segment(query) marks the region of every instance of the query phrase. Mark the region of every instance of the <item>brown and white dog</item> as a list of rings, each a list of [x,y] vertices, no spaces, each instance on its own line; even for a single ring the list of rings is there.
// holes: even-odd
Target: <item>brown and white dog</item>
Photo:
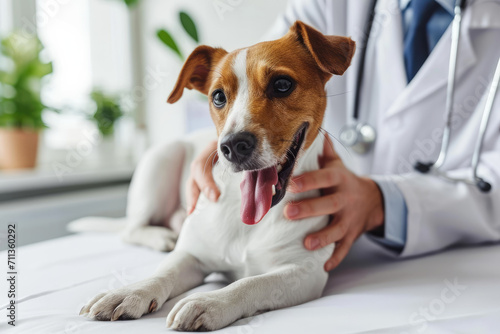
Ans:
[[[243,317],[298,304],[320,297],[327,279],[323,264],[333,251],[333,245],[312,252],[305,249],[302,243],[305,236],[324,227],[329,222],[326,216],[309,218],[299,224],[288,221],[282,213],[286,202],[319,195],[314,191],[298,194],[285,192],[291,175],[318,169],[318,156],[322,153],[323,141],[320,130],[326,105],[325,85],[332,75],[342,75],[349,66],[356,46],[350,38],[324,35],[298,20],[285,36],[275,41],[265,42],[229,53],[222,49],[200,46],[187,59],[168,101],[173,103],[180,99],[185,88],[197,90],[209,96],[211,114],[217,130],[219,163],[214,167],[213,175],[222,195],[216,204],[201,195],[194,213],[186,219],[175,248],[150,278],[120,289],[98,295],[84,306],[81,313],[100,320],[134,319],[158,309],[168,300],[201,284],[207,275],[214,272],[226,273],[235,282],[220,290],[194,294],[179,301],[168,315],[167,326],[176,330],[220,329]],[[164,195],[179,191],[179,177],[195,149],[185,142],[169,146],[167,152],[157,150],[138,168],[131,189],[127,219],[129,235],[133,242],[146,244],[164,227],[148,226],[151,222],[169,219],[179,204],[179,195],[170,197]]]

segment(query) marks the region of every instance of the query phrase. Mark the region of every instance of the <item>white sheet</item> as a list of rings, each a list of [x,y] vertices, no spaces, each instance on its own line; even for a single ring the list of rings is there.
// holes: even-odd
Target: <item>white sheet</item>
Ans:
[[[226,333],[456,333],[498,333],[500,326],[500,245],[455,249],[431,256],[406,260],[396,260],[387,252],[365,239],[361,239],[343,264],[332,273],[321,299],[291,308],[271,312],[241,320],[219,332]],[[169,302],[158,312],[133,321],[98,322],[77,315],[85,302],[99,292],[137,281],[149,275],[166,254],[124,244],[115,235],[101,234],[82,234],[19,248],[18,253],[19,283],[17,326],[13,328],[6,323],[5,311],[7,286],[2,278],[0,333],[66,333],[120,333],[166,333],[165,318],[177,299]],[[213,290],[226,284],[215,276],[210,283],[189,292]],[[464,289],[458,289],[456,293],[445,289],[456,280]],[[0,263],[6,263],[6,252],[0,252]],[[427,312],[428,321],[419,313]]]

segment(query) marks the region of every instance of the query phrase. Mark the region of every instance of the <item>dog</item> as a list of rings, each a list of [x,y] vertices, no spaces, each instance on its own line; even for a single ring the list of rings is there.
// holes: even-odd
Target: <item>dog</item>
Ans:
[[[319,195],[318,190],[295,194],[286,191],[291,176],[318,169],[318,157],[322,154],[323,140],[320,130],[326,105],[325,85],[333,75],[342,75],[350,65],[356,45],[349,37],[327,36],[297,20],[283,38],[230,52],[207,46],[199,46],[189,56],[168,99],[170,104],[180,100],[185,88],[198,90],[209,97],[210,113],[217,129],[219,162],[214,166],[213,176],[222,193],[217,203],[211,202],[202,194],[193,213],[186,218],[174,249],[151,277],[131,285],[96,296],[83,307],[80,313],[99,320],[135,319],[159,309],[166,301],[202,284],[207,275],[214,272],[224,273],[234,282],[223,289],[193,294],[179,301],[168,314],[167,327],[177,330],[218,330],[240,319],[271,310],[297,305],[320,297],[327,280],[323,265],[333,252],[334,244],[315,251],[307,251],[302,244],[305,236],[328,225],[328,216],[312,217],[299,222],[288,221],[283,214],[285,203]],[[148,224],[176,215],[179,197],[165,198],[171,191],[163,188],[178,189],[183,169],[196,150],[186,142],[169,145],[166,153],[153,152],[149,161],[138,168],[132,184],[127,219],[134,221],[135,239],[146,243],[147,237],[168,229]]]

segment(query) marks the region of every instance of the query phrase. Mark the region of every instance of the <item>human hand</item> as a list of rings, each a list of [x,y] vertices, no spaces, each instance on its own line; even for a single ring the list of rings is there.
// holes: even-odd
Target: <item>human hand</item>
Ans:
[[[209,200],[216,202],[220,196],[220,192],[214,180],[212,173],[213,165],[218,161],[217,148],[217,141],[212,141],[193,161],[190,166],[190,175],[187,181],[187,189],[186,193],[187,199],[187,213],[191,214],[194,210],[200,194],[202,191]]]
[[[383,226],[384,220],[384,214],[383,195],[375,182],[369,178],[359,177],[347,169],[338,155],[334,150],[330,138],[326,137],[324,145],[323,155],[319,158],[320,166],[319,170],[308,172],[293,178],[288,190],[295,193],[307,191],[314,189],[321,189],[321,196],[290,203],[284,209],[285,216],[289,219],[296,220],[314,216],[331,215],[332,219],[326,227],[319,231],[308,235],[304,241],[305,247],[310,250],[316,250],[335,242],[336,246],[332,256],[327,261],[324,266],[325,271],[329,271],[335,268],[345,257],[356,239],[365,232]]]

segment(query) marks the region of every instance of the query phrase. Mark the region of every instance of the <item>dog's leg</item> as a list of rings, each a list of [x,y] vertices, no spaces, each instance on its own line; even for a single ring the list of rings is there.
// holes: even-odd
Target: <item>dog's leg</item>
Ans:
[[[220,290],[198,293],[189,296],[178,302],[167,317],[167,327],[177,330],[184,330],[189,331],[201,329],[208,330],[216,330],[224,327],[241,318],[258,314],[267,311],[300,304],[320,297],[328,276],[322,269],[322,263],[313,268],[306,266],[290,265],[266,274],[241,279]]]
[[[162,251],[171,251],[174,247],[178,233],[168,228],[168,222],[180,206],[180,187],[185,157],[189,144],[184,142],[176,142],[160,146],[149,151],[142,159],[135,173],[129,190],[127,210],[127,225],[121,236],[124,241],[145,246]],[[157,224],[161,226],[149,226]]]
[[[201,269],[199,261],[191,255],[184,252],[174,252],[170,253],[153,276],[137,283],[105,293],[99,294],[87,303],[82,309],[80,313],[99,320],[109,320],[113,321],[117,320],[134,319],[140,318],[142,315],[156,311],[170,298],[172,298],[201,284],[206,275]]]
[[[175,246],[178,235],[177,233],[166,227],[162,226],[155,226],[146,225],[140,226],[127,227],[121,234],[123,241],[129,243],[148,247],[158,251],[167,252],[173,250]]]

